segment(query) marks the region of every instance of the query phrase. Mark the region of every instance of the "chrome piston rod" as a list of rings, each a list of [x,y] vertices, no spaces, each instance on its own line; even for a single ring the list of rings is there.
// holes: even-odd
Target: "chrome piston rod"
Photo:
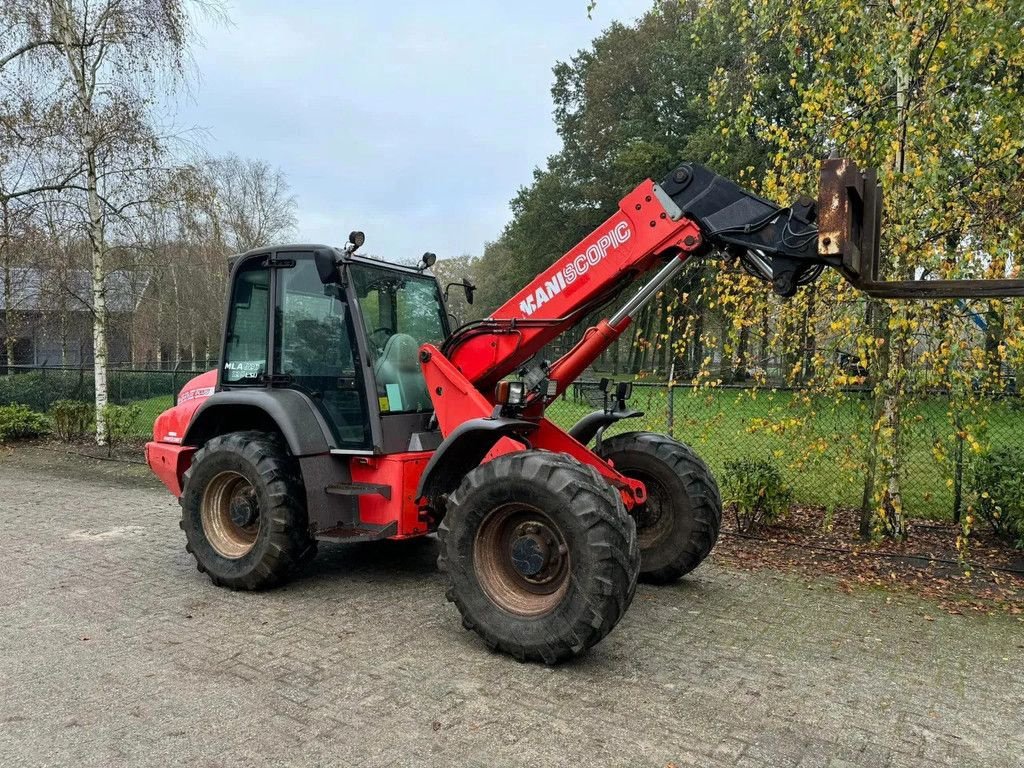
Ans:
[[[634,319],[641,309],[655,296],[657,292],[675,277],[680,271],[686,267],[692,257],[684,259],[675,256],[663,268],[612,316],[608,322],[613,327],[617,328],[623,320],[627,318]]]

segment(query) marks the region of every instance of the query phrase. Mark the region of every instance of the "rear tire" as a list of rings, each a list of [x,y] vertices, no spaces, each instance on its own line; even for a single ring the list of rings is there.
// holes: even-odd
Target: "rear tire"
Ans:
[[[448,501],[446,515],[439,528],[440,552],[438,563],[449,579],[447,598],[458,607],[465,627],[477,633],[493,649],[508,653],[519,659],[555,663],[583,652],[607,635],[624,614],[635,592],[640,557],[634,526],[618,494],[593,469],[563,454],[537,450],[525,450],[500,456],[470,471]]]
[[[305,502],[305,492],[297,464],[278,436],[260,432],[250,431],[231,433],[213,438],[197,451],[183,479],[181,527],[186,535],[188,552],[195,557],[199,571],[207,573],[214,584],[236,590],[257,590],[277,585],[287,580],[316,554],[316,543],[309,533]]]
[[[717,540],[721,526],[722,504],[718,486],[709,469],[690,447],[662,434],[632,431],[603,440],[597,455],[612,462],[616,470],[629,478],[643,481],[647,488],[648,500],[630,511],[636,521],[641,553],[640,579],[646,582],[661,584],[674,582],[697,567],[710,553]]]

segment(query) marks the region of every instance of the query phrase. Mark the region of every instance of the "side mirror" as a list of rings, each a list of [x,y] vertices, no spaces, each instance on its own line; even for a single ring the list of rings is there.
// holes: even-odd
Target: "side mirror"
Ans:
[[[466,302],[471,305],[473,304],[473,294],[476,289],[475,285],[469,278],[464,278],[461,282],[455,283],[455,282],[447,284],[444,291],[444,298],[447,302],[450,288],[454,286],[462,286],[464,290]]]
[[[328,249],[319,249],[314,252],[314,260],[320,280],[324,284],[331,284],[340,282],[340,274],[334,250]]]

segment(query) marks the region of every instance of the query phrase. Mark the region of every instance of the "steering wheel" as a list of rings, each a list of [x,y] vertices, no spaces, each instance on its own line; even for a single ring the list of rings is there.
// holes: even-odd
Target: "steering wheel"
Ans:
[[[388,327],[379,327],[371,332],[368,337],[375,347],[378,354],[382,353],[385,344],[388,338],[395,334],[394,330]],[[379,334],[383,334],[382,340],[379,344],[374,338]]]

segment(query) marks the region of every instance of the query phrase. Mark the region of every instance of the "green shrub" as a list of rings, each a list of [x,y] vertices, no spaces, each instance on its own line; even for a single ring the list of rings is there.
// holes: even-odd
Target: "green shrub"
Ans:
[[[125,442],[137,432],[135,425],[141,415],[141,408],[137,405],[129,405],[125,406],[108,404],[103,410],[107,429],[108,456],[112,451],[114,446]]]
[[[0,406],[0,443],[10,440],[37,437],[49,432],[49,423],[45,415],[34,411],[25,405],[18,404],[14,405]]]
[[[10,375],[0,375],[0,404],[24,404],[38,411],[49,411],[56,402],[61,400],[94,401],[94,384],[92,369],[58,369],[54,368],[20,372]],[[112,404],[127,404],[160,396],[176,396],[183,385],[199,371],[136,371],[111,368],[108,372],[108,397]]]
[[[94,414],[94,407],[92,403],[75,400],[61,399],[53,403],[49,411],[54,429],[59,439],[66,441],[80,440],[86,433],[91,432]]]
[[[0,376],[0,404],[22,404],[38,411],[47,411],[55,401],[62,399],[91,400],[93,396],[93,386],[91,373],[87,371],[69,370],[41,370],[28,372],[20,372],[12,375]]]
[[[970,501],[975,510],[991,527],[994,534],[1024,549],[1024,449],[1016,447],[1002,447],[994,450],[972,462],[967,480]]]
[[[787,509],[793,492],[784,481],[781,470],[773,461],[762,459],[742,459],[725,462],[722,482],[726,504],[733,504],[737,528],[741,532],[748,532],[761,522],[771,522],[779,518]]]

